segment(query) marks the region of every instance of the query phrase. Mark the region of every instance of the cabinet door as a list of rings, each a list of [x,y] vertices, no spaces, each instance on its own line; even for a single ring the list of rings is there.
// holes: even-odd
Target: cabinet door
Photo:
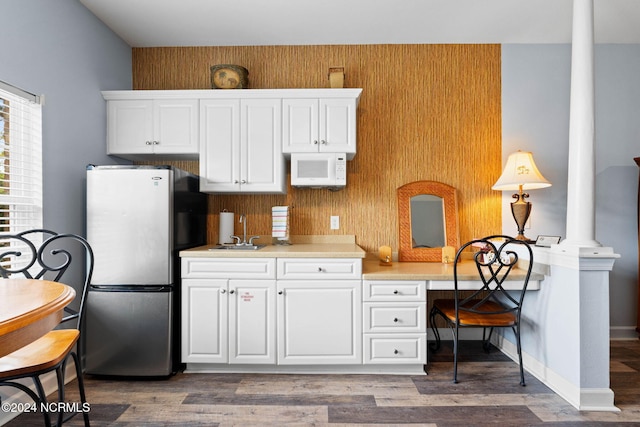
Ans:
[[[227,280],[199,279],[183,279],[181,293],[182,300],[181,304],[182,362],[187,363],[224,363],[228,362],[227,285]]]
[[[153,132],[153,101],[149,100],[115,100],[107,102],[107,154],[113,155],[130,154],[152,154],[154,137]]]
[[[318,123],[319,115],[318,109],[319,103],[318,99],[283,99],[283,153],[317,152],[319,143],[319,127]]]
[[[278,281],[278,364],[358,364],[362,363],[362,317],[361,280],[301,281]]]
[[[240,187],[242,192],[259,192],[282,193],[286,192],[286,173],[281,144],[281,99],[243,99],[241,103],[240,160]]]
[[[356,154],[356,101],[352,99],[339,99],[320,99],[319,137],[320,141],[319,146],[319,151],[324,152],[343,152],[349,154]],[[349,159],[354,156],[350,155]]]
[[[276,280],[229,280],[229,363],[240,364],[276,364],[276,298]]]
[[[201,140],[199,169],[200,177],[200,191],[221,192],[238,192],[240,188],[240,100],[224,100],[203,100],[200,104],[200,136]]]
[[[199,114],[198,107],[199,103],[197,99],[191,99],[177,100],[172,99],[168,100],[158,100],[154,101],[154,154],[197,154],[199,142],[198,137],[198,120]]]

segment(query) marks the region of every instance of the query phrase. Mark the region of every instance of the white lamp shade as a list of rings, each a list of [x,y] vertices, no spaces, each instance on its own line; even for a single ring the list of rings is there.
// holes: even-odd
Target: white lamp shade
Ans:
[[[508,158],[502,174],[495,184],[492,187],[493,190],[519,190],[521,185],[523,190],[528,190],[544,188],[552,185],[544,178],[536,166],[531,152],[518,151],[510,154]]]

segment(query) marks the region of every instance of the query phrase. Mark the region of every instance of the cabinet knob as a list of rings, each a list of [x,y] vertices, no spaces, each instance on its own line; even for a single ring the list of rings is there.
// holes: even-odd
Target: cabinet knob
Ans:
[[[317,145],[318,143],[317,139],[316,141],[315,139],[313,142],[314,145]]]
[[[398,318],[394,318],[393,322],[394,320],[394,323],[396,323],[400,320]]]
[[[234,180],[234,184],[238,184],[240,182],[238,180]]]
[[[396,296],[399,292],[398,290],[394,290],[393,292]]]
[[[234,294],[235,293],[235,289],[234,291],[233,289],[229,291],[230,294]]]
[[[153,141],[153,145],[158,145],[161,143],[158,141]]]
[[[221,289],[221,293],[224,294],[226,293],[226,290],[225,289]]]
[[[241,179],[241,184],[246,184],[247,182],[247,181],[243,179],[242,181]]]
[[[148,145],[152,145],[152,141],[145,141],[145,144]]]
[[[395,353],[396,355],[400,353],[399,352],[396,348],[394,351],[394,355]]]
[[[327,144],[326,140],[322,140],[321,143],[323,145],[327,145]]]
[[[318,272],[323,272],[323,268],[322,267],[318,267]]]
[[[282,290],[278,292],[279,295],[283,295],[283,291]]]

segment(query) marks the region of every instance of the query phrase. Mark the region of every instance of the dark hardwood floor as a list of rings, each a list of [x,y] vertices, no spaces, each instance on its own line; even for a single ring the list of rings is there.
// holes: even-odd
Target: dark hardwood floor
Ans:
[[[621,412],[580,412],[526,372],[527,387],[520,387],[518,366],[495,348],[489,355],[483,353],[479,342],[462,342],[458,384],[451,383],[452,361],[450,344],[437,353],[429,355],[428,375],[409,376],[385,375],[178,374],[166,380],[134,380],[86,378],[87,397],[90,404],[90,417],[92,426],[264,426],[269,425],[328,426],[416,425],[425,426],[473,426],[493,424],[503,426],[563,426],[640,425],[640,340],[611,342],[611,386],[615,394],[615,403]],[[42,426],[42,419],[36,414],[23,414],[6,425],[15,427]],[[75,381],[67,387],[70,402],[78,402]],[[68,425],[82,425],[82,416],[76,416]]]

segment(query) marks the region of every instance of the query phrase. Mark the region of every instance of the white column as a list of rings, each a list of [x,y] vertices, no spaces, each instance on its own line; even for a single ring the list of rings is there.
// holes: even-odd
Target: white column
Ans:
[[[594,47],[594,27],[593,0],[574,0],[573,19],[572,52],[569,147],[568,172],[567,226],[567,236],[560,246],[585,247],[602,246],[595,239],[595,116]]]

